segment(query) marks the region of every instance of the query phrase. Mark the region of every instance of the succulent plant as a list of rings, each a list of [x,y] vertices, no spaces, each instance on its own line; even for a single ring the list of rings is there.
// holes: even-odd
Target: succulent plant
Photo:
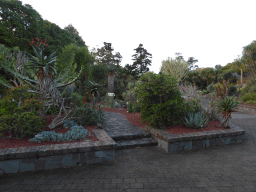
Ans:
[[[74,141],[81,140],[88,134],[88,130],[85,130],[83,126],[73,125],[75,126],[71,127],[69,131],[64,134],[62,133],[57,133],[54,131],[44,131],[36,135],[34,135],[36,136],[28,141],[34,142],[38,142],[41,143],[41,141],[48,141],[59,142],[70,141],[68,142]]]
[[[191,112],[193,113],[188,113],[183,119],[183,121],[184,125],[190,128],[198,129],[205,128],[203,127],[207,126],[208,122],[209,122],[209,118],[204,113],[200,112]]]

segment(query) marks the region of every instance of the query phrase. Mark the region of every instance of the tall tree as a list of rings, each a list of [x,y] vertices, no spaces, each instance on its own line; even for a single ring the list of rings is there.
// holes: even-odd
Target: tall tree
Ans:
[[[104,46],[102,48],[98,49],[96,54],[98,63],[102,65],[107,67],[108,79],[108,91],[109,93],[113,93],[114,91],[114,80],[116,75],[118,75],[119,66],[122,58],[121,54],[118,52],[115,54],[113,54],[113,50],[115,50],[111,47],[111,43],[108,43],[104,42]]]
[[[189,64],[188,68],[190,69],[188,70],[193,70],[199,67],[198,66],[198,65],[193,66],[195,65],[193,64],[199,61],[193,57],[189,57],[187,61],[188,65]]]
[[[81,46],[85,46],[85,42],[83,40],[81,36],[79,36],[79,32],[71,25],[73,24],[69,24],[68,26],[63,29],[67,31],[71,34],[73,41],[77,44],[75,45]]]
[[[256,80],[255,81],[256,74],[256,42],[255,40],[250,44],[248,45],[243,48],[243,54],[242,58],[243,64],[244,62],[246,66],[247,65],[250,70],[251,73],[253,77],[252,80],[255,84]]]
[[[28,41],[34,37],[38,37],[42,30],[42,24],[43,20],[38,12],[32,8],[33,7],[27,4],[23,5],[22,6],[22,2],[18,0],[1,0],[0,13],[1,22],[0,31],[1,34],[0,43],[9,46],[18,46],[22,50],[27,51],[31,53],[33,52],[32,48],[29,46]]]
[[[148,66],[151,66],[151,62],[152,54],[148,53],[148,52],[144,47],[143,49],[143,44],[139,44],[139,47],[135,48],[137,49],[133,49],[137,52],[133,55],[132,54],[133,59],[132,60],[134,61],[131,67],[132,71],[135,76],[136,80],[141,74],[148,72],[149,70]]]

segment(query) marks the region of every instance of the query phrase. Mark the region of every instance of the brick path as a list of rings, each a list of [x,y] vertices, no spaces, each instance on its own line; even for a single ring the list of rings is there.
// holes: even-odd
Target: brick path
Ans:
[[[69,168],[49,171],[49,170],[40,171],[35,173],[20,173],[7,176],[0,176],[0,191],[52,191],[103,192],[146,192],[150,191],[169,192],[207,191],[211,192],[224,191],[256,191],[256,148],[255,144],[256,133],[255,129],[256,123],[256,115],[238,113],[234,113],[232,122],[236,124],[246,131],[246,139],[244,143],[223,146],[174,154],[166,154],[163,149],[156,146],[130,149],[118,150],[114,161],[108,163],[80,166]],[[207,105],[207,100],[203,102]]]

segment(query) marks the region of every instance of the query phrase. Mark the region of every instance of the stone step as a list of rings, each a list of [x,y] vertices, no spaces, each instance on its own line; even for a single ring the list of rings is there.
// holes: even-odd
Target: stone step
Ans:
[[[126,149],[138,147],[153,146],[157,145],[159,143],[154,140],[155,139],[149,138],[142,138],[138,139],[128,140],[123,140],[115,141],[117,144],[117,149],[116,147],[117,151],[119,149]]]
[[[112,139],[116,141],[125,140],[133,140],[141,138],[150,138],[151,136],[151,134],[147,132],[143,133],[128,133],[126,134],[124,133],[120,135],[116,136],[114,136],[110,134],[109,135]]]

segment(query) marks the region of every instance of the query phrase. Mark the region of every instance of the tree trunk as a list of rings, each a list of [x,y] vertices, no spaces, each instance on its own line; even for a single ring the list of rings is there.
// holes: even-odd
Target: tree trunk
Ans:
[[[112,74],[113,75],[109,75],[108,78],[108,92],[110,93],[114,93],[114,80],[115,76]]]
[[[241,68],[241,86],[243,83],[243,70]]]

